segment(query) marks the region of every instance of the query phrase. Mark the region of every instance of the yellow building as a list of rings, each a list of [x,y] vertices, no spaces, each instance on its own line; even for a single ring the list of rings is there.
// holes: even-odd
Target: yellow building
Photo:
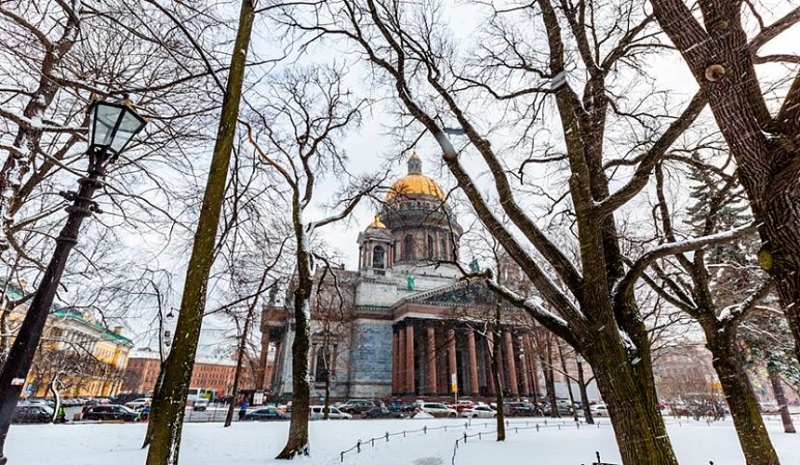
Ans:
[[[53,305],[23,391],[26,396],[41,397],[50,397],[49,385],[55,378],[62,397],[113,397],[119,393],[127,366],[129,353],[133,346],[133,341],[122,335],[122,327],[116,327],[110,330],[101,323],[96,309],[78,309]],[[28,300],[4,315],[5,336],[1,347],[10,347],[27,309]],[[8,286],[5,293],[6,303],[21,301],[25,291],[15,286]]]

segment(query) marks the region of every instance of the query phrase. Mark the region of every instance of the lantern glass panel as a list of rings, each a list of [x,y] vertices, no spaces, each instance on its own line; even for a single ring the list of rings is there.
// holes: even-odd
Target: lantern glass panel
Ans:
[[[93,113],[93,120],[90,124],[92,132],[92,137],[91,144],[97,147],[108,147],[111,143],[115,135],[114,131],[121,114],[125,109],[114,105],[110,105],[102,103],[98,103]]]
[[[144,121],[129,109],[125,109],[118,128],[113,140],[110,148],[116,153],[120,153],[132,139],[143,127],[145,123]]]

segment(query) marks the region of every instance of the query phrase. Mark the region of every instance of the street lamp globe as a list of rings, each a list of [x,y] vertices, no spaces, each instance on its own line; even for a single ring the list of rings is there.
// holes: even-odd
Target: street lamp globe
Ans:
[[[136,134],[142,130],[146,124],[146,120],[135,112],[129,99],[125,99],[119,103],[114,102],[98,101],[93,102],[89,110],[89,143],[90,152],[103,153],[113,162],[126,147]]]

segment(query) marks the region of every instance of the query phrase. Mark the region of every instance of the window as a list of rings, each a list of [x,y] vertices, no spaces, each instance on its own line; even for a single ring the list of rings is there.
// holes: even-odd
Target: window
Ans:
[[[435,243],[434,239],[432,235],[428,235],[427,238],[427,258],[430,260],[434,260]]]
[[[414,243],[412,235],[406,235],[404,238],[403,248],[402,252],[403,256],[403,260],[410,261],[414,259],[414,255],[413,250]]]
[[[329,356],[329,349],[326,347],[321,347],[317,350],[316,359],[317,357],[316,364],[315,382],[319,383],[323,383],[327,381],[329,372],[328,368]]]
[[[373,268],[378,268],[382,269],[385,268],[385,249],[381,246],[376,246],[373,248],[372,263]]]
[[[445,238],[441,238],[440,241],[440,251],[439,256],[441,260],[448,260],[448,254],[447,239]]]

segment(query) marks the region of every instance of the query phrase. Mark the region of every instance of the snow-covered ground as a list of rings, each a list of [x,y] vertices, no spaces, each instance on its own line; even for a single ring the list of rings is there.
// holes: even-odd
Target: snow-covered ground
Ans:
[[[515,464],[568,465],[590,464],[595,458],[595,451],[599,451],[604,462],[620,463],[612,430],[607,419],[602,419],[600,427],[583,425],[579,430],[569,421],[558,430],[551,421],[546,429],[542,420],[510,421],[506,443],[494,442],[494,426],[490,420],[475,421],[467,428],[464,420],[407,420],[396,420],[311,422],[312,458],[301,462],[325,465],[341,464],[340,452],[350,448],[362,439],[361,453],[351,452],[345,455],[344,465],[451,465],[455,441],[465,434],[488,433],[481,439],[469,438],[467,444],[460,444],[454,460],[457,465]],[[10,465],[143,465],[146,454],[139,446],[146,427],[142,424],[77,424],[73,425],[12,425],[6,445],[6,452]],[[288,423],[252,423],[246,422],[224,429],[220,423],[185,424],[180,463],[187,465],[256,464],[279,463],[273,459],[285,442]],[[708,425],[702,422],[668,419],[669,433],[681,464],[706,465],[711,461],[716,465],[744,464],[732,424],[729,420]],[[770,418],[767,423],[783,465],[800,465],[800,436],[783,434],[780,422]],[[406,430],[417,430],[428,427],[427,434],[419,432],[376,440],[373,445],[368,439]],[[538,422],[540,430],[522,428],[532,428]],[[433,429],[448,425],[448,430]]]

